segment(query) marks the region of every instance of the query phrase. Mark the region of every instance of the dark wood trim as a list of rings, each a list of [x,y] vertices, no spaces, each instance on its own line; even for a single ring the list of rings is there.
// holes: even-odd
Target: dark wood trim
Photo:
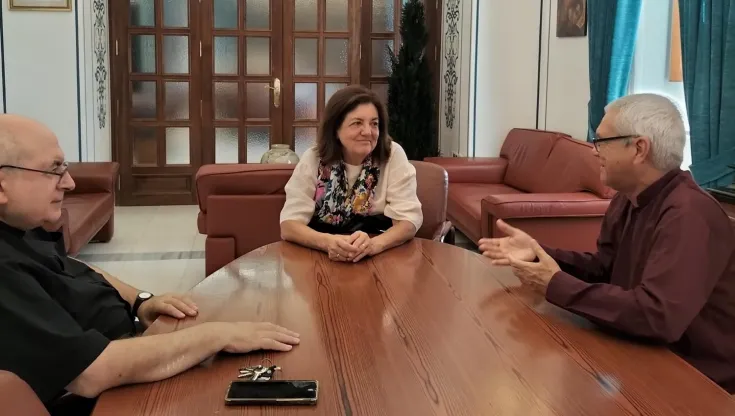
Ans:
[[[285,74],[289,72],[286,66],[286,53],[284,52],[287,48],[287,31],[293,26],[293,14],[284,3],[292,3],[279,0],[271,0],[271,73],[268,83],[272,87],[275,79],[279,79],[281,83],[281,92],[280,96],[279,107],[275,108],[273,104],[274,96],[274,92],[271,88],[269,95],[269,102],[271,126],[271,143],[288,143],[287,137],[288,131],[287,126],[284,122],[286,112],[284,105],[287,98],[288,94],[284,94],[285,78]],[[286,22],[287,18],[291,23]],[[255,123],[249,122],[251,125]]]
[[[348,84],[361,84],[361,76],[363,69],[363,64],[361,60],[361,47],[364,39],[363,24],[363,14],[360,5],[360,0],[351,0],[349,4],[348,14],[349,18],[349,30],[350,38],[348,55],[349,57],[349,63],[348,67],[349,73],[349,79]],[[367,4],[373,0],[362,0]],[[352,36],[352,34],[360,34],[357,36]]]
[[[434,95],[435,111],[434,109],[435,119],[434,121],[436,138],[435,136],[437,150],[440,150],[439,134],[441,125],[441,82],[442,76],[441,72],[442,54],[442,33],[443,23],[442,14],[443,0],[425,0],[427,26],[429,33],[428,45],[430,61],[429,65],[432,72]]]

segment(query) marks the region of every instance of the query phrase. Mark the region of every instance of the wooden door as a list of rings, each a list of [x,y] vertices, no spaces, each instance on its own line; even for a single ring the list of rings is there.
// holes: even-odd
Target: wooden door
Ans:
[[[284,16],[285,27],[284,70],[284,143],[288,144],[300,155],[315,143],[318,123],[326,102],[335,91],[351,83],[359,83],[360,38],[355,34],[359,33],[359,0],[288,0]]]
[[[119,68],[122,55],[126,70],[113,72],[113,85],[117,86],[115,134],[118,140],[115,158],[121,163],[120,200],[132,204],[185,204],[193,202],[192,177],[201,162],[201,147],[200,89],[199,40],[199,26],[196,18],[200,4],[198,0],[165,1],[161,0],[131,0],[114,4],[111,13],[118,13],[130,19],[113,21],[117,25],[112,29],[123,30],[125,36],[118,36],[114,45]]]
[[[205,163],[258,163],[271,144],[281,142],[283,121],[282,89],[283,69],[283,2],[278,0],[202,0],[202,51],[203,73],[202,80],[203,136],[202,149]]]
[[[126,0],[110,4],[112,42],[115,53],[112,60],[113,132],[113,158],[121,163],[119,203],[123,205],[189,204],[195,202],[193,176],[203,163],[257,163],[272,144],[288,144],[300,155],[316,141],[318,122],[327,101],[335,91],[353,82],[371,87],[387,101],[387,81],[390,69],[387,47],[393,48],[399,41],[397,32],[402,0]]]

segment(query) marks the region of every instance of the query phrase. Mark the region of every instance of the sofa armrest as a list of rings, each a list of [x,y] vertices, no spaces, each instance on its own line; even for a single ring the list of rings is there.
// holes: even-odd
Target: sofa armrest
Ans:
[[[109,193],[114,193],[116,189],[119,167],[118,162],[80,162],[78,163],[70,163],[68,171],[75,182],[75,189],[70,194]]]
[[[447,171],[449,183],[471,183],[502,184],[508,162],[506,158],[476,158],[454,157],[430,157],[424,159],[424,161],[440,165]]]
[[[576,193],[512,194],[492,195],[484,198],[481,203],[481,210],[484,218],[489,214],[496,218],[504,219],[517,218],[599,217],[603,217],[610,203],[610,199],[602,199],[591,193],[585,192]]]

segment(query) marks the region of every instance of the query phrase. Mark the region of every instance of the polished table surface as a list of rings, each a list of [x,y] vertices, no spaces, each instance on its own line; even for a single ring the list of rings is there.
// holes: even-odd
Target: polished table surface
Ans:
[[[288,353],[253,353],[245,355],[219,355],[180,375],[161,382],[115,388],[100,396],[94,415],[452,415],[596,415],[735,415],[735,399],[665,348],[629,342],[601,332],[586,321],[545,302],[541,296],[522,287],[508,268],[493,267],[485,257],[457,247],[418,239],[356,265],[332,262],[324,254],[287,243],[276,243],[247,254],[204,280],[190,292],[200,308],[200,316],[187,320],[160,319],[146,332],[157,333],[172,331],[206,321],[271,321],[301,333],[301,344]],[[317,379],[320,385],[317,406],[268,407],[225,407],[224,393],[241,366],[261,363],[266,357],[282,368],[276,379]]]

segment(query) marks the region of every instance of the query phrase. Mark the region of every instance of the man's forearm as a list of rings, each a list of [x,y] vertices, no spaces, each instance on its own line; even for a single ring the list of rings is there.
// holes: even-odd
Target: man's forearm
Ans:
[[[220,336],[227,331],[220,330],[221,323],[205,323],[193,327],[167,334],[144,336],[111,342],[98,358],[76,379],[67,387],[70,392],[87,397],[94,397],[106,390],[121,385],[157,381],[174,376],[200,363],[226,346],[226,340]]]

